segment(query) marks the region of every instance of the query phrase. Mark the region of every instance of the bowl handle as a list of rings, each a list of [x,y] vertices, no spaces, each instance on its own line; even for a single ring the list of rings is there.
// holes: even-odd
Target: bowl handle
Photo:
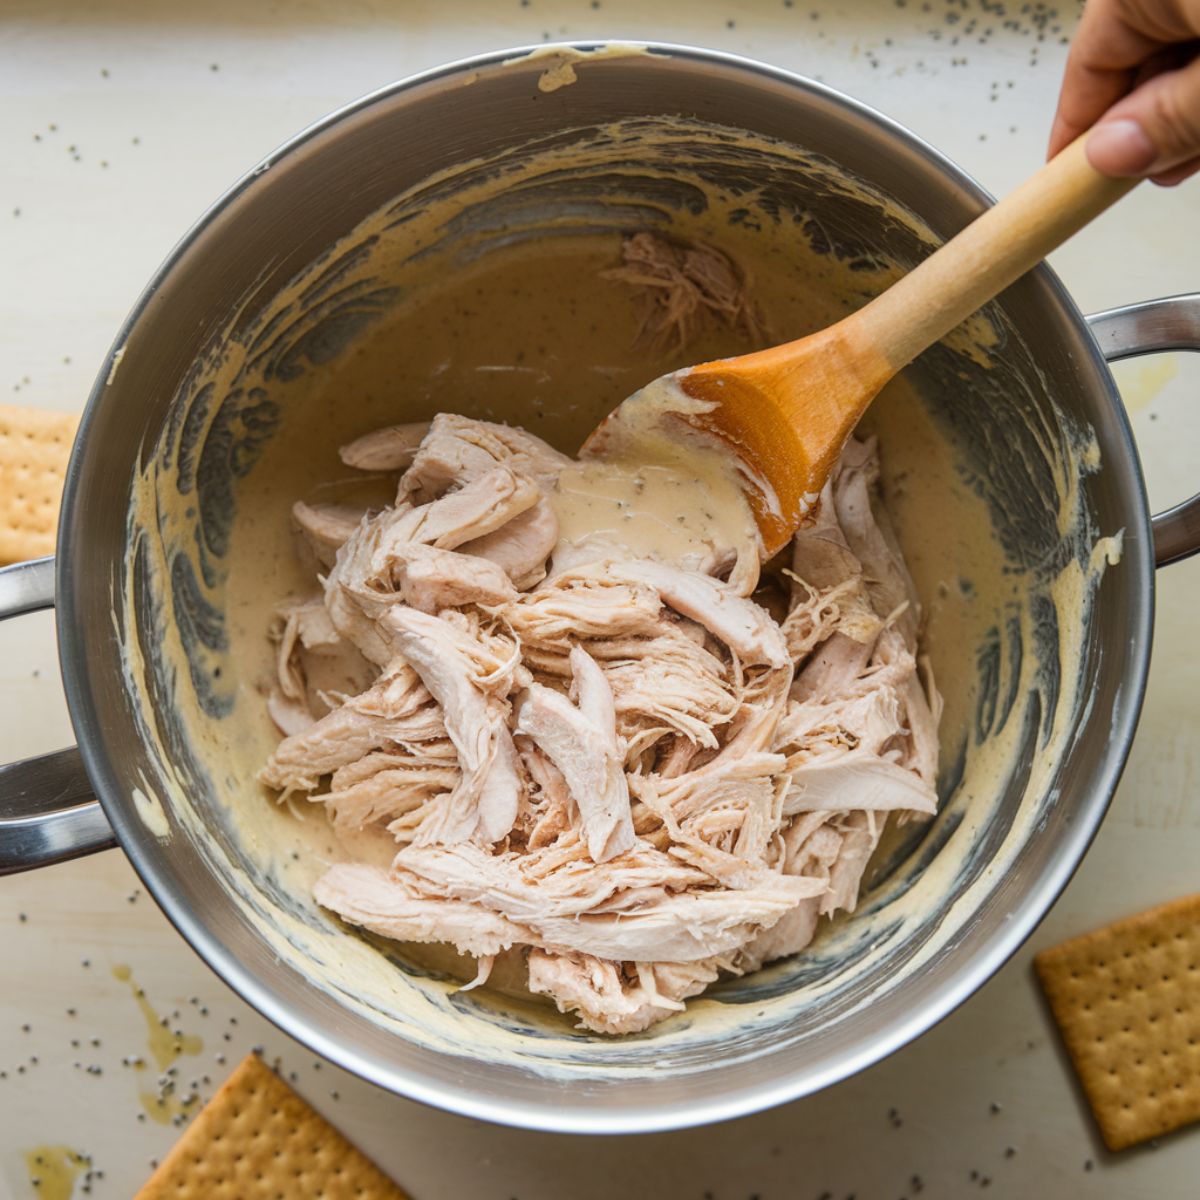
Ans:
[[[116,841],[100,806],[94,798],[77,746],[0,767],[0,876],[77,857],[114,846]],[[0,620],[53,607],[55,583],[54,559],[49,557],[0,568]]]
[[[1155,352],[1178,350],[1200,351],[1200,292],[1159,299],[1108,310],[1088,317],[1088,324],[1107,362]],[[1155,560],[1158,567],[1183,559],[1200,550],[1200,492],[1152,518]]]

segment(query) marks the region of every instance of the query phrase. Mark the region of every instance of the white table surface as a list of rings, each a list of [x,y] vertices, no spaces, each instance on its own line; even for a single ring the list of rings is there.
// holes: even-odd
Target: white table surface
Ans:
[[[94,1197],[129,1197],[179,1132],[139,1116],[142,1080],[121,1058],[146,1053],[146,1022],[112,966],[129,964],[154,1007],[204,1044],[177,1065],[207,1095],[248,1048],[261,1044],[311,1101],[421,1200],[648,1197],[873,1200],[925,1197],[989,1195],[1168,1199],[1198,1195],[1200,1129],[1115,1157],[1101,1150],[1030,974],[1035,948],[1196,888],[1200,855],[1200,653],[1192,620],[1200,585],[1200,557],[1160,573],[1157,640],[1142,725],[1113,808],[1077,877],[1026,948],[981,992],[926,1037],[864,1074],[816,1097],[720,1127],[657,1136],[594,1139],[513,1132],[442,1114],[378,1091],[324,1064],[261,1020],[205,968],[143,893],[119,851],[0,882],[0,1196],[33,1197],[22,1153],[37,1144],[64,1144],[94,1156]],[[395,78],[466,54],[552,38],[652,38],[729,49],[818,77],[885,110],[955,158],[995,193],[1008,189],[1039,162],[1075,8],[1049,19],[1040,42],[1021,0],[1006,0],[1019,29],[958,0],[692,0],[449,0],[212,1],[184,6],[144,0],[0,0],[0,397],[56,409],[79,408],[115,331],[151,271],[205,206],[274,145],[325,112]],[[1200,182],[1170,194],[1146,186],[1056,256],[1054,262],[1085,311],[1200,287]],[[1197,485],[1200,364],[1181,355],[1136,363],[1119,371],[1156,506],[1179,500]],[[52,623],[45,613],[0,628],[0,754],[7,758],[54,749],[72,740],[57,676]]]

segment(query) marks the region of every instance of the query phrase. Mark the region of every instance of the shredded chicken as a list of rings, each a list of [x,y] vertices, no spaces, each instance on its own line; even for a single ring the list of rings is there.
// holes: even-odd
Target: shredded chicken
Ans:
[[[622,265],[603,272],[605,277],[633,285],[640,294],[642,306],[642,338],[650,344],[680,349],[710,321],[743,331],[759,342],[769,340],[765,324],[750,295],[750,283],[742,271],[719,249],[699,243],[680,244],[646,231],[625,238],[622,247]]]
[[[495,955],[516,949],[527,957],[529,987],[598,1033],[629,1034],[668,1017],[724,974],[744,973],[805,948],[824,918],[853,908],[887,820],[925,818],[936,811],[938,695],[918,648],[919,606],[910,577],[877,500],[878,458],[873,441],[851,441],[822,496],[816,521],[796,536],[788,563],[756,590],[666,562],[614,556],[553,571],[556,524],[549,499],[567,459],[526,432],[459,417],[438,417],[427,429],[386,429],[343,448],[343,461],[367,470],[402,470],[396,504],[373,514],[297,506],[296,520],[325,566],[314,593],[278,609],[278,680],[268,708],[284,736],[260,774],[269,787],[322,804],[336,830],[374,830],[397,846],[390,870],[349,861],[330,866],[315,888],[317,901],[346,921],[390,938],[450,944],[480,959],[474,986],[485,981]],[[338,652],[358,655],[375,680],[357,695],[325,695],[326,712],[310,711],[306,684],[317,656]],[[772,592],[773,611],[754,598]]]

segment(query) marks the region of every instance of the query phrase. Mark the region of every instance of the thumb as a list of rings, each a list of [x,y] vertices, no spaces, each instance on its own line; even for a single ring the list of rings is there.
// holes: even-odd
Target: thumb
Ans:
[[[1104,174],[1117,177],[1142,177],[1162,174],[1200,155],[1200,56],[1184,67],[1164,72],[1151,78],[1111,108],[1094,128],[1086,144],[1088,158],[1094,168]]]

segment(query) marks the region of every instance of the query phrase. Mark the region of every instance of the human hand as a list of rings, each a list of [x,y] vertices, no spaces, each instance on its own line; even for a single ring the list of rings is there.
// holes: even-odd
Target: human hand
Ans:
[[[1070,51],[1049,146],[1051,156],[1094,125],[1085,147],[1092,166],[1105,175],[1121,177],[1148,177],[1163,185],[1175,185],[1200,170],[1200,0],[1088,0]]]

